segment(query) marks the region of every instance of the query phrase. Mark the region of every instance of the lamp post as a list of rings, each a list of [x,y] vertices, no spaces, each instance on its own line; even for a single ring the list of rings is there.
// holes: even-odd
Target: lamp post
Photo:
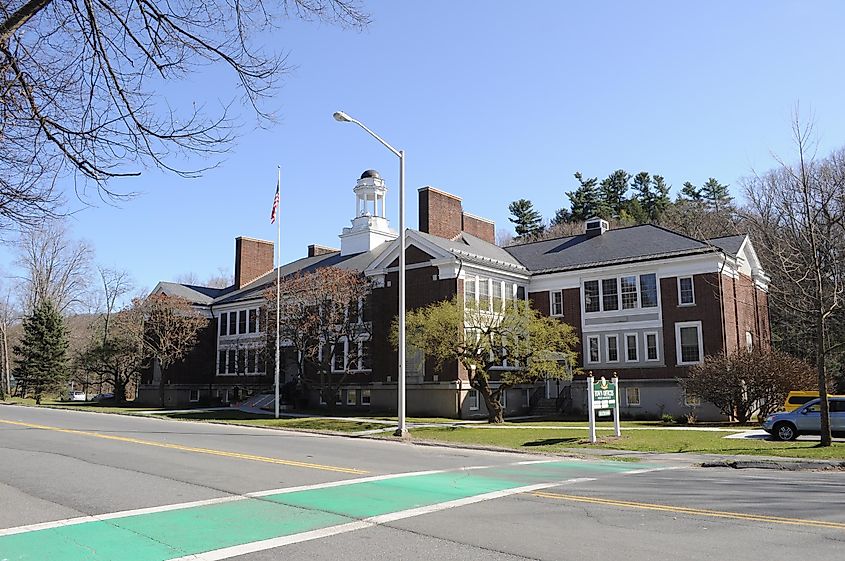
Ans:
[[[403,150],[397,150],[378,135],[362,123],[339,110],[333,114],[334,119],[340,122],[349,122],[357,125],[369,134],[399,158],[399,245],[400,249],[399,258],[398,284],[399,300],[398,305],[399,309],[398,344],[398,426],[394,436],[403,437],[407,435],[406,422],[406,389],[405,366],[406,351],[405,330],[406,311],[405,298],[405,237],[404,214],[404,174],[405,166]]]

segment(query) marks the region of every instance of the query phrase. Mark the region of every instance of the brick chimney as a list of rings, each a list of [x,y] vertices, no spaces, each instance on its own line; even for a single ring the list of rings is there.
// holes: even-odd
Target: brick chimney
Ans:
[[[313,257],[333,253],[341,251],[338,249],[320,245],[318,244],[312,244],[308,246],[308,257]]]
[[[457,236],[462,230],[463,221],[462,203],[460,197],[444,192],[429,186],[419,188],[419,231],[440,237],[450,239]]]
[[[419,230],[440,237],[450,239],[455,238],[463,231],[495,245],[495,225],[492,221],[467,213],[463,211],[461,198],[429,186],[419,188]]]
[[[475,216],[466,212],[462,212],[462,230],[467,233],[493,244],[495,244],[495,223],[487,219]]]
[[[237,237],[235,241],[235,288],[239,289],[264,274],[274,270],[274,246],[273,242],[244,237]]]

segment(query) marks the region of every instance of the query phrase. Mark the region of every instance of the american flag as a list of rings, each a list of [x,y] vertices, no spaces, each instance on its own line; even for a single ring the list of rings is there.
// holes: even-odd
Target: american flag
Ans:
[[[279,190],[280,186],[277,181],[277,186],[276,190],[270,219],[272,225],[275,221],[277,216],[277,212],[280,200],[280,192]]]

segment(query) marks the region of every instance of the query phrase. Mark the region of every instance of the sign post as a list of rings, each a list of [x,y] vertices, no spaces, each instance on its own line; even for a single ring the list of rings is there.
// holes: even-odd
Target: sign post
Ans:
[[[594,389],[594,379],[591,371],[587,377],[588,410],[589,414],[588,416],[589,420],[589,437],[591,443],[596,443],[595,411],[594,394],[593,387]]]
[[[621,436],[621,432],[619,416],[618,378],[615,374],[610,383],[602,376],[598,382],[595,382],[591,371],[587,377],[588,389],[588,401],[590,436],[591,443],[596,443],[596,416],[601,417],[608,417],[615,412],[614,419],[615,436]]]
[[[614,375],[611,383],[615,390],[615,399],[614,422],[615,436],[620,438],[621,434],[621,429],[620,418],[621,414],[619,404],[620,398],[619,393],[619,388],[618,377],[614,371]]]

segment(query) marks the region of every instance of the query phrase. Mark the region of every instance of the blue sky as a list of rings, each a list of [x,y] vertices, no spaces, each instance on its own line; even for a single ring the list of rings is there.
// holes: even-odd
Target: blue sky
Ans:
[[[365,123],[407,154],[406,225],[417,227],[417,187],[431,185],[462,196],[466,211],[493,219],[499,228],[509,228],[507,203],[518,198],[529,198],[547,219],[568,202],[564,192],[574,188],[573,172],[602,177],[617,168],[663,174],[676,190],[685,180],[700,184],[712,176],[733,186],[741,176],[773,166],[772,153],[791,156],[789,117],[798,101],[805,117],[814,116],[822,154],[845,145],[843,49],[845,4],[838,2],[759,1],[741,2],[483,2],[370,0],[373,25],[361,32],[307,22],[285,22],[279,31],[264,38],[270,48],[286,52],[296,68],[286,77],[273,103],[279,122],[261,130],[245,108],[240,140],[219,167],[194,180],[182,179],[148,170],[140,177],[112,186],[144,193],[119,207],[88,208],[71,218],[72,233],[95,246],[98,263],[127,269],[142,288],[190,271],[205,279],[220,268],[233,269],[234,237],[241,235],[274,240],[277,230],[268,222],[278,165],[282,165],[282,261],[303,257],[309,242],[337,246],[339,233],[354,215],[353,185],[363,169],[378,169],[390,187],[387,202],[392,227],[397,227],[398,160],[354,125],[335,122],[330,115],[340,108]],[[223,102],[232,97],[233,76],[212,67],[179,86],[174,103],[203,102],[224,91]],[[14,272],[9,248],[1,248],[0,266],[6,275]]]

